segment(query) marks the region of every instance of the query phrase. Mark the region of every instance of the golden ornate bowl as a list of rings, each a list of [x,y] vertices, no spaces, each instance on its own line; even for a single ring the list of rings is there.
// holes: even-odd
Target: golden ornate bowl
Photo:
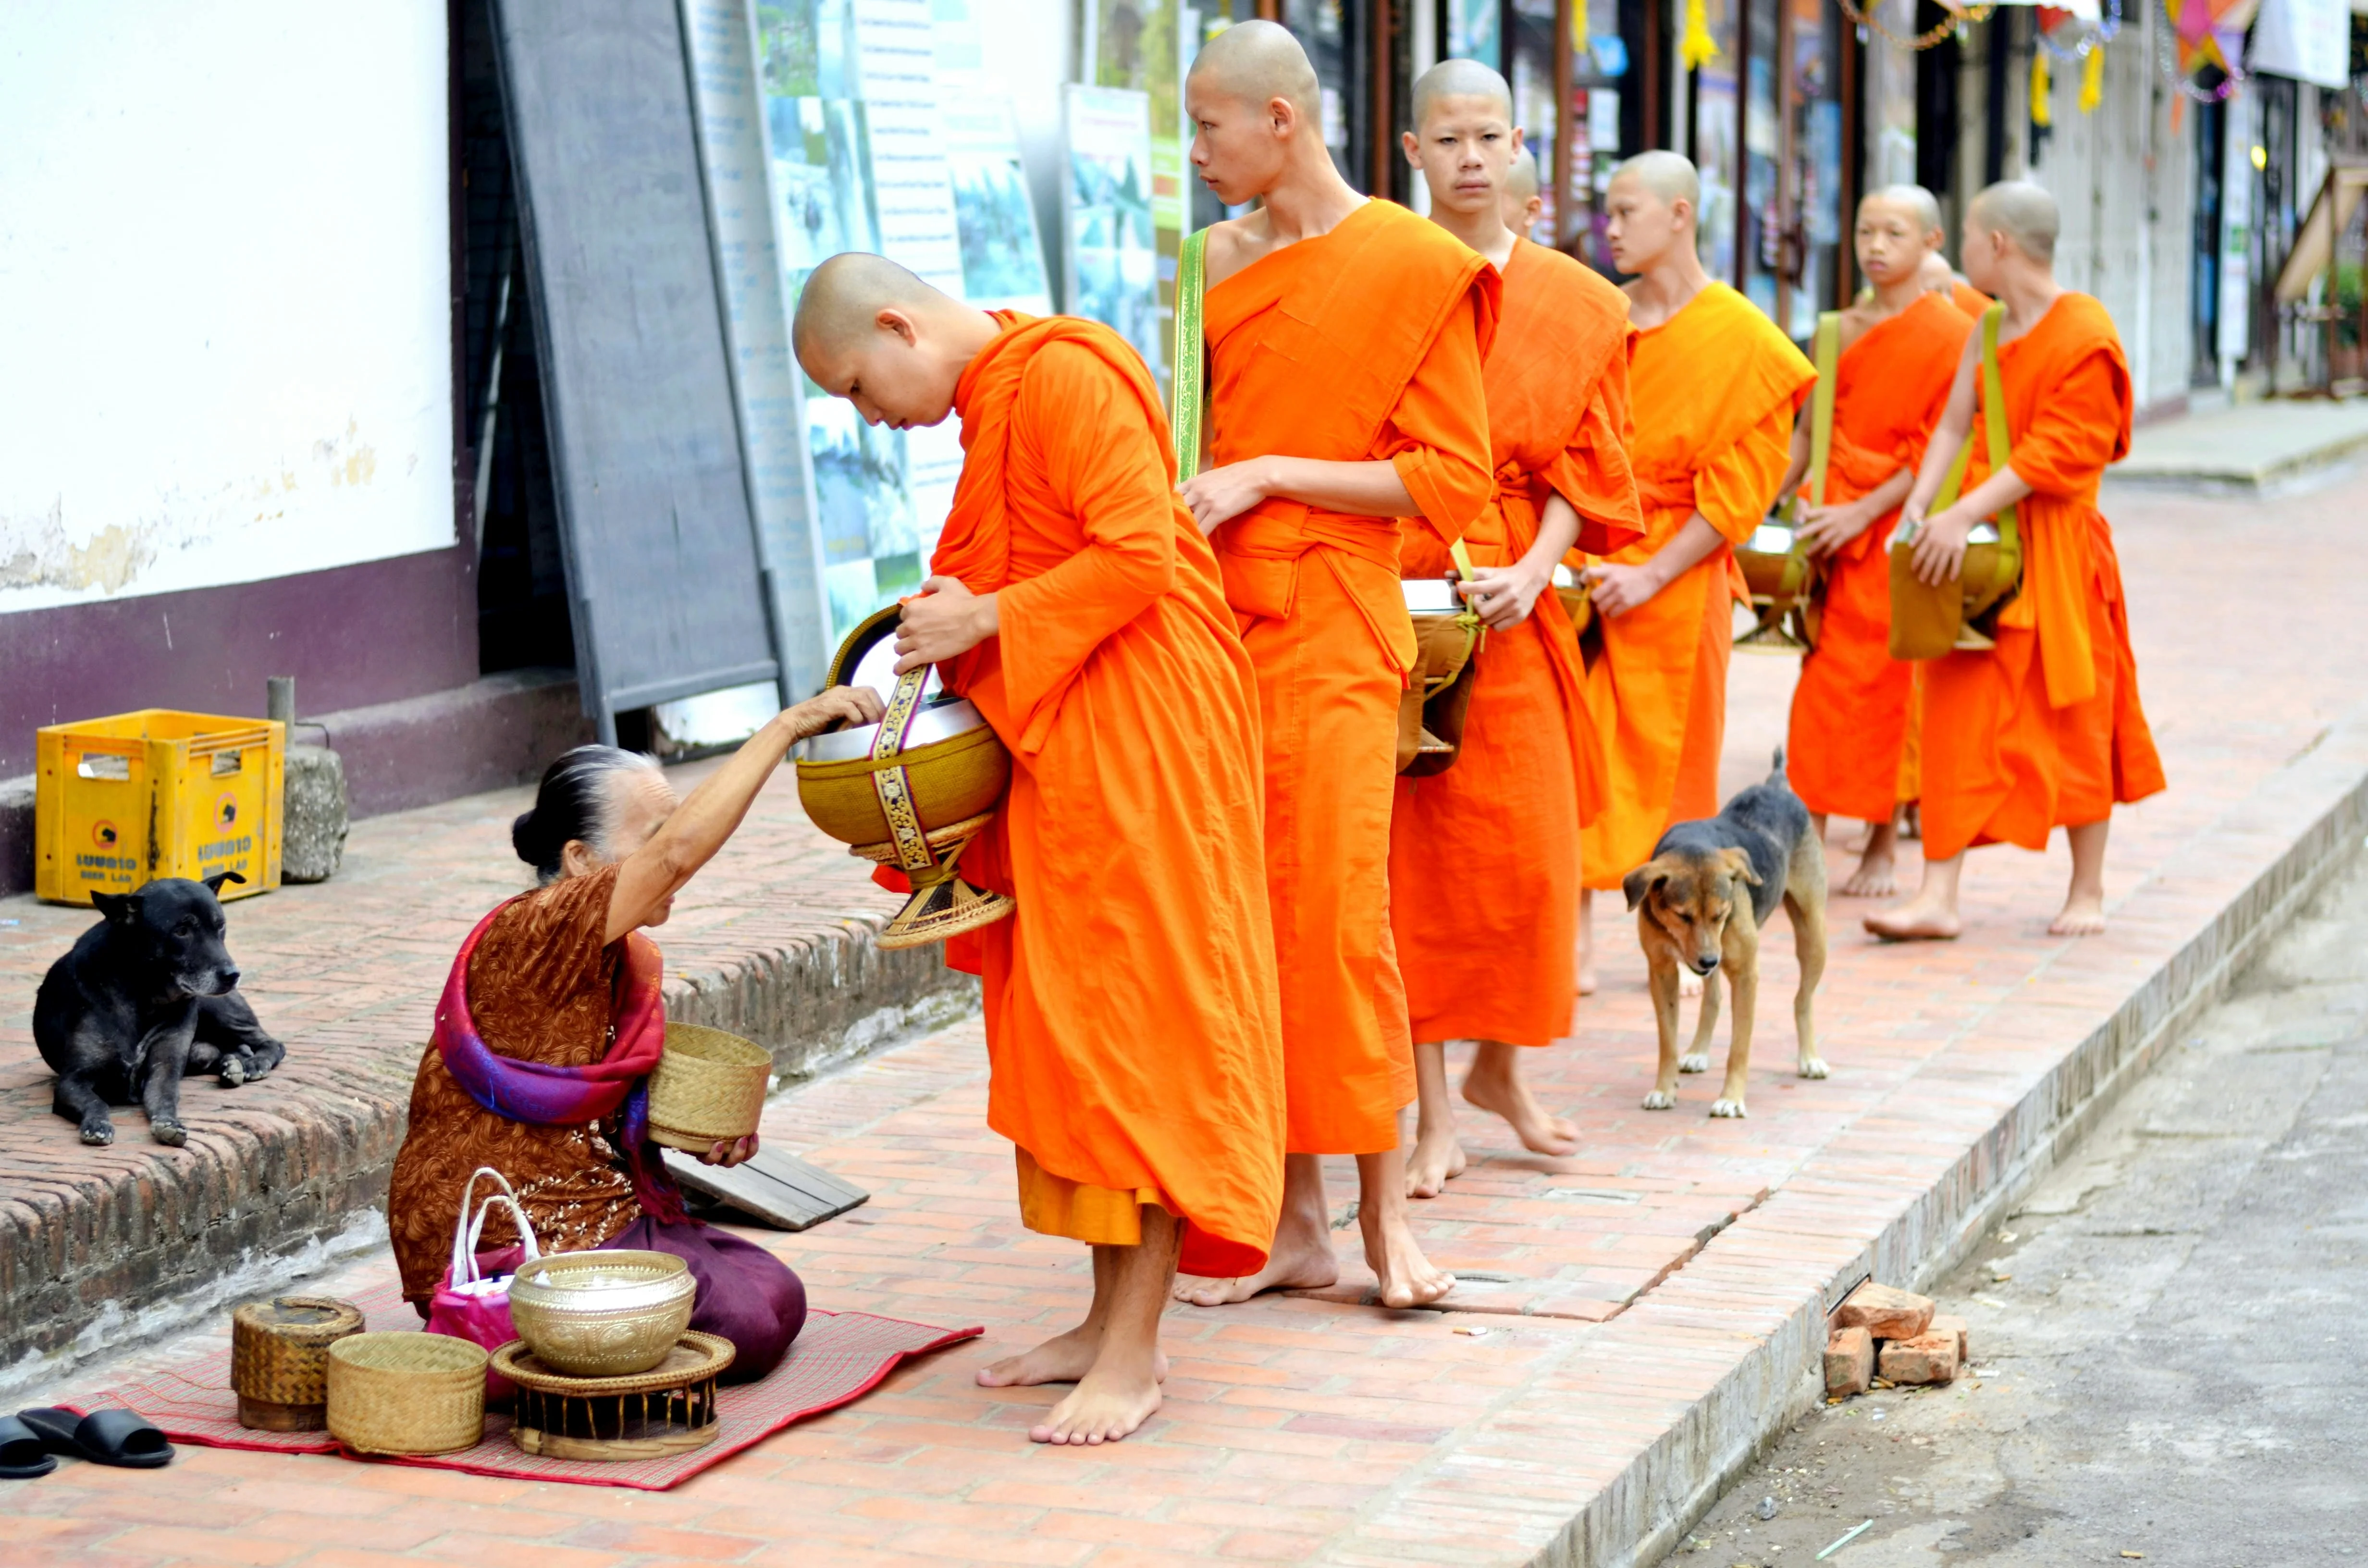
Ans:
[[[514,1328],[538,1359],[561,1371],[582,1377],[613,1377],[645,1371],[663,1360],[689,1326],[697,1286],[683,1258],[666,1253],[634,1250],[597,1250],[548,1256],[521,1266],[511,1283],[508,1299]]]
[[[903,869],[912,884],[912,896],[876,940],[882,949],[925,945],[1004,918],[1015,906],[1008,896],[970,888],[954,869],[961,853],[998,808],[1011,775],[1008,751],[975,707],[938,688],[933,669],[895,676],[894,642],[901,607],[892,605],[864,620],[843,642],[829,669],[833,685],[869,685],[880,692],[888,711],[882,723],[820,734],[801,742],[794,752],[801,801],[819,830],[849,845],[852,854]]]

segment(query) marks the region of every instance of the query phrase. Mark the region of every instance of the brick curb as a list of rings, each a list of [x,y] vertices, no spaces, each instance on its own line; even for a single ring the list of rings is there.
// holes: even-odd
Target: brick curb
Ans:
[[[1526,1559],[1540,1568],[1623,1568],[1654,1562],[1679,1544],[1725,1488],[1819,1397],[1828,1312],[1862,1278],[1920,1285],[1952,1268],[2193,1019],[2221,998],[2232,978],[2358,850],[2368,824],[2368,719],[2354,718],[2333,729],[2193,841],[2257,838],[2281,817],[2311,824],[2071,1050],[2032,1070],[2009,1106],[1980,1126],[1951,1119],[1943,1096],[1931,1119],[1900,1120],[1921,1079],[1998,1079],[2001,1069],[1963,1049],[2018,1040],[2010,1003],[1969,1040],[1934,1057],[1879,1110],[1822,1149],[1767,1199],[1718,1233],[1629,1310],[1577,1337],[1417,1479],[1315,1560],[1346,1564],[1502,1561],[1441,1548],[1461,1527],[1484,1536],[1505,1528],[1497,1502],[1476,1509],[1472,1497],[1516,1491],[1554,1528],[1553,1541]],[[1537,1463],[1524,1447],[1546,1437],[1581,1438],[1602,1458],[1581,1474]],[[1634,1392],[1640,1363],[1665,1370],[1648,1401]],[[1892,1197],[1869,1199],[1871,1182],[1890,1186]]]
[[[224,1306],[384,1243],[383,1201],[392,1164],[404,1133],[416,1048],[404,1047],[370,1067],[294,1057],[283,1073],[217,1103],[198,1081],[187,1085],[188,1099],[212,1108],[177,1153],[147,1144],[137,1111],[119,1111],[116,1148],[88,1152],[66,1136],[53,1151],[12,1152],[13,1176],[0,1203],[0,1394],[63,1377],[81,1361],[186,1328]],[[975,1012],[976,982],[945,969],[936,948],[882,952],[872,940],[884,916],[849,914],[824,926],[768,934],[729,960],[671,969],[666,994],[669,1017],[729,1029],[768,1046],[786,1087]],[[315,1034],[350,1036],[370,1026],[344,1024]],[[95,1154],[117,1168],[94,1171]]]

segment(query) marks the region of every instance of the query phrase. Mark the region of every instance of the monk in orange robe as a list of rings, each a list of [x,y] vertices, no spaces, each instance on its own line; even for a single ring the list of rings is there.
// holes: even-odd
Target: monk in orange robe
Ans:
[[[968,309],[881,257],[850,254],[827,260],[807,282],[798,310],[796,347],[810,376],[876,422],[909,428],[959,413],[966,463],[922,594],[905,604],[897,645],[900,673],[934,663],[946,687],[973,703],[1012,754],[1008,798],[962,860],[964,877],[1016,898],[1015,915],[955,939],[949,960],[984,971],[992,1128],[1014,1142],[1023,1222],[1092,1245],[1095,1299],[1082,1325],[979,1372],[985,1385],[1077,1383],[1030,1435],[1039,1442],[1091,1444],[1123,1437],[1157,1408],[1164,1369],[1156,1331],[1178,1263],[1203,1272],[1252,1272],[1264,1263],[1280,1204],[1284,1127],[1279,1003],[1266,899],[1255,677],[1226,607],[1213,551],[1177,497],[1171,439],[1156,388],[1136,351],[1099,324]]]
[[[1531,239],[1543,210],[1538,167],[1533,150],[1524,147],[1515,154],[1505,182],[1501,199],[1503,224],[1521,240]],[[1439,210],[1434,200],[1434,214]]]
[[[1267,865],[1281,995],[1289,1131],[1283,1216],[1265,1270],[1180,1286],[1182,1299],[1211,1306],[1275,1288],[1324,1287],[1338,1278],[1318,1155],[1357,1155],[1361,1233],[1383,1304],[1404,1307],[1439,1299],[1453,1280],[1425,1260],[1407,1223],[1398,1112],[1415,1095],[1406,1003],[1389,926],[1388,858],[1397,707],[1416,651],[1398,577],[1398,518],[1420,516],[1442,541],[1459,537],[1483,515],[1494,488],[1480,367],[1497,314],[1497,274],[1452,236],[1390,202],[1362,199],[1341,179],[1322,140],[1320,87],[1299,43],[1280,25],[1248,20],[1222,30],[1201,51],[1187,82],[1196,172],[1224,202],[1258,210],[1208,230],[1203,307],[1208,373],[1207,467],[1183,487],[1186,502],[1214,540],[1227,594],[1256,669],[1265,758]]]
[[[2002,468],[1988,461],[1978,329],[1964,349],[1950,403],[1903,512],[1903,527],[1917,526],[1913,569],[1927,585],[1955,582],[1972,528],[2014,505],[2024,553],[2021,591],[1999,615],[1995,648],[1952,653],[1925,665],[1921,782],[1924,882],[1913,899],[1866,919],[1867,929],[1887,939],[1952,938],[1961,931],[1958,897],[1965,849],[2000,841],[2041,850],[2055,826],[2066,827],[2074,861],[2066,903],[2049,929],[2056,935],[2090,935],[2105,926],[2103,869],[2112,806],[2159,792],[2167,784],[2139,699],[2116,551],[2096,500],[2104,468],[2128,452],[2133,408],[2131,379],[2113,325],[2099,301],[2058,286],[2051,265],[2060,221],[2054,198],[2033,183],[2008,182],[1987,187],[1966,210],[1962,262],[1974,286],[2003,304],[1998,360],[2010,456]],[[1927,516],[1948,471],[1969,440],[1972,453],[1964,489],[1953,506]]]
[[[1938,202],[1921,187],[1903,185],[1870,193],[1860,204],[1853,241],[1860,271],[1871,280],[1871,295],[1842,313],[1831,440],[1821,506],[1803,492],[1800,534],[1805,552],[1825,570],[1816,645],[1804,656],[1793,703],[1787,748],[1788,779],[1810,810],[1821,840],[1828,814],[1867,822],[1871,832],[1856,869],[1836,891],[1849,897],[1893,894],[1898,807],[1913,685],[1912,665],[1891,658],[1888,538],[1931,430],[1941,416],[1972,319],[1925,283],[1923,267],[1944,239]],[[1812,460],[1810,421],[1797,422],[1783,494],[1802,486]]]
[[[1399,778],[1392,825],[1392,922],[1406,990],[1418,1081],[1417,1136],[1406,1176],[1410,1196],[1431,1198],[1465,1167],[1446,1076],[1445,1041],[1476,1041],[1463,1095],[1473,1105],[1504,1117],[1526,1149],[1559,1156],[1577,1147],[1575,1129],[1539,1106],[1520,1076],[1520,1047],[1542,1047],[1570,1033],[1574,1004],[1581,804],[1600,802],[1602,765],[1573,631],[1551,578],[1572,546],[1602,555],[1642,536],[1627,458],[1626,298],[1579,262],[1516,236],[1507,223],[1508,174],[1520,142],[1505,79],[1478,62],[1452,59],[1428,70],[1413,88],[1416,131],[1404,133],[1406,154],[1427,180],[1433,220],[1497,267],[1504,280],[1502,315],[1484,378],[1497,486],[1490,506],[1463,537],[1475,574],[1461,589],[1486,626],[1456,760],[1442,774]],[[1399,569],[1407,579],[1453,575],[1452,554],[1426,521],[1403,524]]]
[[[1589,891],[1618,888],[1672,823],[1715,814],[1734,598],[1747,597],[1731,547],[1749,540],[1777,494],[1788,458],[1794,412],[1816,379],[1812,366],[1766,316],[1732,288],[1709,278],[1696,254],[1699,180],[1692,165],[1676,153],[1646,152],[1622,164],[1607,192],[1608,236],[1616,266],[1637,276],[1625,288],[1636,333],[1629,377],[1635,437],[1630,448],[1646,537],[1585,570],[1602,624],[1603,653],[1588,672],[1588,700],[1608,762],[1611,801],[1582,834],[1583,886]],[[1583,939],[1592,912],[1582,909]]]

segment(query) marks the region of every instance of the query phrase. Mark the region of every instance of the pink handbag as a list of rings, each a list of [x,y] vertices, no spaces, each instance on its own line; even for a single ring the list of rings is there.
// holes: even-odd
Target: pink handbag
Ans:
[[[476,1249],[486,1216],[496,1203],[507,1207],[520,1240],[524,1262],[541,1257],[534,1232],[506,1179],[489,1167],[480,1167],[472,1175],[460,1207],[448,1277],[434,1294],[425,1331],[477,1343],[490,1353],[517,1339],[508,1303],[509,1274],[486,1278],[481,1272]],[[507,1397],[514,1390],[509,1381],[487,1371],[487,1398]],[[490,1177],[502,1190],[489,1195],[471,1215],[478,1178]]]

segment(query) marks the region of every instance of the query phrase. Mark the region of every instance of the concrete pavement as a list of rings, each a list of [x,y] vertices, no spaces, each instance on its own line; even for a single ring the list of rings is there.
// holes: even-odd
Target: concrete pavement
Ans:
[[[1838,1568],[1899,1568],[1947,1562],[2029,1568],[2132,1560],[2175,1568],[2272,1568],[2368,1560],[2368,1404],[2351,1372],[2358,1312],[2368,1285],[2368,858],[2355,856],[2334,885],[2245,977],[1939,1288],[1944,1310],[1968,1320],[1975,1370],[1952,1388],[1881,1391],[1804,1416],[1665,1562],[1781,1567],[1803,1563],[1862,1519],[1873,1526],[1827,1560]]]

